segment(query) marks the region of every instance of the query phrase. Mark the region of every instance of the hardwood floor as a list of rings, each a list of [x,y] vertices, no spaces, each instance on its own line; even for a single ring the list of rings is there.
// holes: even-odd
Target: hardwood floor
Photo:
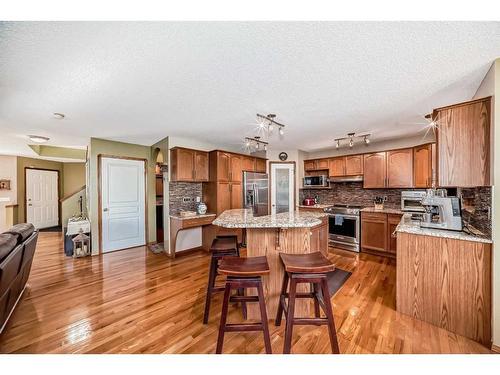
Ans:
[[[110,253],[102,256],[74,260],[63,255],[61,233],[40,233],[39,240],[28,288],[0,338],[0,353],[214,353],[221,307],[222,293],[214,298],[208,325],[203,325],[202,320],[209,256],[201,252],[179,257],[174,260],[152,253],[143,247]],[[330,255],[337,267],[354,272],[332,300],[341,353],[491,353],[488,349],[473,341],[395,312],[395,261],[375,256],[332,250]],[[304,326],[294,329],[292,353],[330,353],[327,327]],[[224,345],[224,353],[260,353],[264,351],[262,333],[227,333]],[[277,328],[270,322],[271,340],[274,353],[282,353],[284,324]],[[240,310],[233,306],[228,321],[241,319]]]

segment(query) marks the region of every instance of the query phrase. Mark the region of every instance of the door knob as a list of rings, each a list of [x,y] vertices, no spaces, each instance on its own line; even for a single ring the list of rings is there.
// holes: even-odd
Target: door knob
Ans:
[[[29,205],[28,203],[28,206],[32,206],[31,202]]]
[[[108,212],[108,208],[104,208],[103,210],[104,212]]]

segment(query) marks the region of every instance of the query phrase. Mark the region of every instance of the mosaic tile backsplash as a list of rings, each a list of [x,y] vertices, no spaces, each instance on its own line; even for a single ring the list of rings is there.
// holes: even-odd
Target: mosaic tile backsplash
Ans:
[[[179,211],[183,210],[187,210],[196,211],[196,204],[195,199],[197,196],[202,197],[202,183],[171,182],[169,184],[169,206],[170,214],[174,215],[179,213]],[[183,197],[188,197],[193,200],[189,202],[183,202]]]

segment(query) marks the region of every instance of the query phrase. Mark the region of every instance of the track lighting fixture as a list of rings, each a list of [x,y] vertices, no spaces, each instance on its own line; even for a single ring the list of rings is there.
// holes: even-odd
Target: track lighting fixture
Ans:
[[[276,121],[275,122],[276,114],[271,114],[265,115],[257,114],[257,117],[262,120],[259,124],[259,130],[262,129],[266,131],[270,134],[274,129],[276,125],[279,129],[279,133],[280,135],[284,135],[284,129],[285,125],[282,124]]]
[[[371,142],[370,141],[369,136],[372,134],[364,134],[356,135],[355,133],[351,132],[352,133],[348,133],[346,137],[343,137],[334,139],[335,143],[335,147],[338,149],[341,145],[341,141],[348,140],[348,143],[347,143],[350,148],[354,147],[355,140],[358,139],[363,139],[364,144],[367,145]]]
[[[268,142],[262,141],[260,138],[260,136],[255,136],[257,137],[246,137],[245,140],[245,144],[246,148],[254,148],[257,150],[259,150],[261,146],[263,147],[264,151],[267,151]]]

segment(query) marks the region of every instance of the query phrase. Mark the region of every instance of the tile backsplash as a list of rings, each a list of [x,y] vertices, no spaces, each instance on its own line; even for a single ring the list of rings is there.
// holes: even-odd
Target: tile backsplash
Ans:
[[[478,229],[490,238],[492,229],[491,211],[492,201],[492,187],[476,187],[474,188],[459,188],[457,194],[462,197],[462,217],[465,224],[469,223],[474,227]]]
[[[334,183],[331,183],[331,189],[302,189],[299,194],[300,202],[305,198],[318,196],[320,204],[347,203],[365,206],[373,206],[373,201],[376,196],[387,196],[387,200],[384,205],[389,208],[400,208],[401,200],[401,191],[406,190],[413,190],[411,189],[363,189],[363,182],[338,182]]]
[[[173,182],[169,182],[169,206],[170,214],[176,215],[182,210],[189,210],[193,211],[196,210],[196,204],[195,197],[202,197],[202,183]],[[184,197],[192,198],[190,202],[183,202]]]

